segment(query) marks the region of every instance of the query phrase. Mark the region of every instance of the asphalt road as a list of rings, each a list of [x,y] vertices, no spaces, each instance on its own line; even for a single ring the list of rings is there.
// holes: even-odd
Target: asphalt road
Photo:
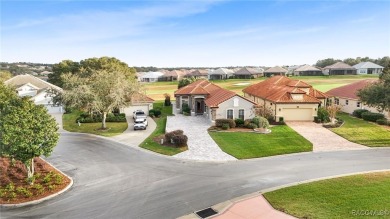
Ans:
[[[1,209],[0,218],[149,218],[173,218],[187,214],[239,196],[269,188],[299,181],[328,176],[373,170],[390,169],[390,148],[334,152],[303,153],[294,155],[283,156],[223,163],[207,163],[186,161],[160,156],[107,140],[83,134],[63,133],[53,154],[48,160],[74,179],[74,186],[67,192],[53,199],[34,206],[14,209]]]

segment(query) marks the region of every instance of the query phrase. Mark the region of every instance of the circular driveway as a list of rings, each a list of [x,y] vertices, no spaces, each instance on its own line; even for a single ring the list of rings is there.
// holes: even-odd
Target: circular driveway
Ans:
[[[363,171],[390,169],[390,148],[365,150],[307,153],[222,163],[213,163],[185,161],[174,158],[159,156],[131,147],[102,138],[97,138],[91,135],[84,134],[62,133],[59,143],[49,161],[74,179],[74,186],[66,193],[53,199],[34,206],[15,209],[1,209],[1,218],[160,218],[175,218],[239,196],[265,189],[286,184],[317,178]]]

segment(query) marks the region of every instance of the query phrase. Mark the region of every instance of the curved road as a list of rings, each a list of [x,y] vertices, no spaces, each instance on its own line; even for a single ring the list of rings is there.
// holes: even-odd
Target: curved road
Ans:
[[[53,199],[34,206],[14,209],[1,209],[0,218],[165,218],[173,218],[187,214],[242,195],[273,187],[305,180],[342,174],[373,170],[390,169],[390,148],[350,151],[308,153],[223,163],[206,163],[185,161],[153,154],[104,139],[82,134],[62,133],[59,143],[49,161],[74,179],[74,186],[67,192]]]

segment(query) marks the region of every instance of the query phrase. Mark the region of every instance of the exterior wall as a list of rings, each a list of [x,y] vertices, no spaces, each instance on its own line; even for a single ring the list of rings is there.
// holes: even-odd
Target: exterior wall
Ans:
[[[227,118],[227,110],[229,109],[233,109],[233,119],[239,118],[239,110],[242,109],[244,110],[244,119],[249,119],[255,117],[255,115],[253,109],[254,104],[251,102],[239,96],[235,96],[219,104],[219,108],[216,109],[216,113],[215,118],[218,119],[223,119]],[[238,103],[235,107],[234,103],[235,99],[238,99]]]
[[[321,76],[324,74],[320,71],[302,71],[300,72],[294,72],[294,75],[305,76]]]
[[[369,69],[365,68],[361,68],[357,70],[357,74],[381,74],[383,69],[381,68],[371,68]]]
[[[365,109],[375,113],[380,113],[376,108],[367,106],[367,105],[362,104],[359,100],[346,98],[340,97],[335,97],[333,98],[332,97],[332,102],[335,103],[335,100],[333,99],[337,98],[339,99],[339,104],[337,104],[341,106],[341,111],[347,113],[352,114],[354,110],[359,109]],[[390,118],[390,112],[384,111],[386,112],[381,112],[388,118]],[[346,103],[347,99],[348,101],[348,106]],[[358,101],[360,104],[359,108],[358,106]]]

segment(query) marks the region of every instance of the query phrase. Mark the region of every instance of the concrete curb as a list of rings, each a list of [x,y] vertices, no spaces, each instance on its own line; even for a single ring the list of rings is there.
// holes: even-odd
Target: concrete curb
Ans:
[[[210,207],[212,208],[218,212],[219,213],[208,218],[213,218],[220,215],[230,208],[236,203],[247,200],[248,199],[253,198],[262,194],[280,189],[307,183],[330,179],[342,177],[355,175],[364,174],[390,171],[390,169],[381,169],[383,170],[379,170],[365,171],[346,174],[333,175],[333,176],[317,178],[308,180],[301,181],[293,183],[283,185],[270,188],[261,190],[260,191],[241,196],[222,202],[212,206]],[[199,219],[199,218],[195,213],[193,213],[179,217],[177,218],[180,219]]]
[[[16,204],[0,204],[0,209],[4,209],[24,207],[26,206],[35,205],[43,202],[53,198],[65,192],[70,189],[73,185],[74,182],[72,178],[58,169],[48,162],[42,158],[41,159],[43,160],[52,167],[59,172],[69,179],[70,179],[70,182],[65,188],[58,192],[40,199],[22,203]]]

